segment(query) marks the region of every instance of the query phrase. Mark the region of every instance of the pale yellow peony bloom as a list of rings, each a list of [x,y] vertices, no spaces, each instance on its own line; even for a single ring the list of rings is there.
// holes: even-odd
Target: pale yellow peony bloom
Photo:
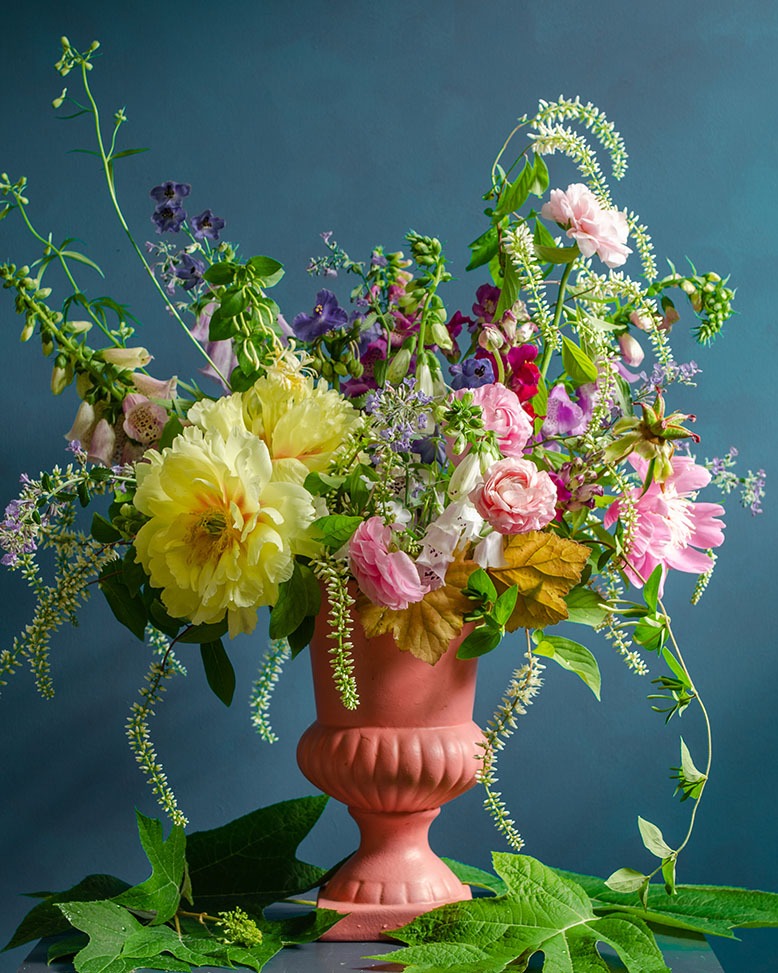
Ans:
[[[281,583],[292,575],[294,554],[311,551],[307,529],[316,516],[310,494],[297,483],[271,481],[273,470],[267,446],[237,421],[234,396],[211,403],[200,415],[207,428],[189,426],[161,453],[150,452],[136,468],[138,481],[135,506],[150,518],[139,531],[135,541],[136,555],[155,587],[162,590],[162,601],[172,617],[189,619],[194,624],[219,622],[227,614],[230,636],[255,629],[257,607],[275,604]]]
[[[302,483],[309,472],[321,472],[327,469],[335,453],[362,422],[361,416],[351,403],[322,379],[317,382],[310,376],[283,361],[241,396],[245,426],[267,444],[275,469],[274,478]]]

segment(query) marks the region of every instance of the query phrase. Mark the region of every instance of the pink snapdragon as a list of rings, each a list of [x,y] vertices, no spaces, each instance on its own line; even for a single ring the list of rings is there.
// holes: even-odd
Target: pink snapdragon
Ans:
[[[514,534],[543,529],[555,517],[557,497],[556,486],[547,472],[538,469],[527,459],[508,458],[497,462],[491,467],[484,482],[470,493],[469,497],[478,513],[500,534]]]
[[[632,583],[640,587],[658,565],[662,565],[662,589],[668,568],[703,575],[712,565],[704,550],[722,545],[724,524],[720,519],[725,510],[720,504],[695,502],[692,497],[712,479],[709,471],[696,463],[692,457],[675,455],[672,459],[673,473],[661,485],[653,482],[643,494],[640,486],[631,492],[638,515],[625,570]],[[614,525],[620,514],[620,502],[616,501],[608,509],[603,522],[606,528]],[[649,463],[634,454],[628,459],[641,478],[645,478]]]
[[[558,189],[551,190],[550,200],[542,206],[541,215],[556,222],[565,229],[568,237],[575,240],[583,256],[590,257],[596,253],[607,266],[613,268],[623,265],[632,250],[626,246],[629,230],[625,213],[617,210],[604,210],[594,194],[586,185],[578,183],[569,185],[566,191]]]
[[[389,550],[392,539],[391,527],[385,525],[380,516],[373,516],[359,525],[349,543],[350,569],[360,588],[374,604],[382,605],[394,610],[401,610],[422,599],[425,593],[413,560],[405,552]]]

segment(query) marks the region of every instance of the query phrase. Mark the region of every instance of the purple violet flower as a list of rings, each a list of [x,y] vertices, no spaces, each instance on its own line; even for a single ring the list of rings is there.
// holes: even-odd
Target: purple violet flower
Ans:
[[[200,214],[192,218],[191,224],[192,224],[194,238],[197,240],[209,239],[215,241],[219,240],[219,231],[225,226],[225,222],[222,218],[215,216],[210,209],[206,209]]]
[[[184,252],[179,255],[176,259],[176,264],[175,275],[182,283],[183,290],[189,291],[201,284],[203,280],[202,275],[205,269],[205,262]]]
[[[297,338],[303,341],[311,341],[332,331],[344,328],[348,322],[348,312],[339,306],[336,296],[330,290],[322,289],[317,293],[315,305],[311,314],[301,313],[294,318],[291,326]]]
[[[179,232],[181,226],[188,216],[178,202],[163,202],[158,205],[152,215],[151,219],[155,224],[157,228],[157,233],[170,232]]]
[[[189,195],[192,187],[188,184],[179,183],[172,181],[166,181],[152,189],[148,195],[159,204],[167,203],[176,204],[180,203],[182,199]]]
[[[452,376],[451,387],[456,390],[467,388],[475,388],[494,383],[495,379],[494,369],[491,361],[487,358],[471,358],[460,364],[452,364],[449,369]]]

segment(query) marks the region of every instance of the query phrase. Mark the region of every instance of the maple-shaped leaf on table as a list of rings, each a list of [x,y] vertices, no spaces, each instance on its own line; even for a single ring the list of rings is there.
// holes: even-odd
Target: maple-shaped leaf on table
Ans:
[[[652,933],[640,919],[631,915],[596,916],[585,890],[529,856],[496,853],[492,856],[495,870],[505,883],[506,893],[498,897],[476,899],[445,906],[424,915],[390,935],[408,945],[392,953],[369,958],[404,964],[406,973],[496,973],[525,970],[533,954],[544,953],[545,969],[558,973],[606,973],[609,968],[596,945],[601,941],[614,949],[629,973],[669,973]]]
[[[543,628],[568,618],[568,611],[564,598],[579,581],[590,552],[588,547],[550,532],[533,531],[512,535],[505,546],[503,553],[507,565],[499,568],[487,568],[499,591],[516,584],[518,589],[516,605],[505,629],[512,632],[519,628]]]
[[[399,648],[432,665],[436,663],[447,650],[452,640],[461,634],[464,623],[464,615],[472,609],[472,601],[462,593],[472,572],[479,568],[475,562],[456,559],[448,568],[445,585],[427,593],[421,601],[409,605],[406,609],[394,610],[371,602],[364,597],[358,601],[358,610],[365,633],[369,638],[391,633]]]

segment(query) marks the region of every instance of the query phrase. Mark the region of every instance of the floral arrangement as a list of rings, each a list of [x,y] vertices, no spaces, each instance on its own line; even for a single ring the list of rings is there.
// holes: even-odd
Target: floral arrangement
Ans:
[[[176,644],[199,643],[210,686],[229,704],[235,681],[224,640],[254,632],[260,608],[269,608],[269,645],[252,693],[252,718],[261,736],[272,741],[268,704],[284,663],[307,646],[318,618],[330,625],[332,674],[347,709],[360,705],[351,656],[354,625],[370,636],[391,633],[399,647],[433,666],[456,636],[461,659],[497,650],[507,633],[525,630],[526,651],[485,734],[480,777],[488,809],[515,851],[523,842],[496,789],[496,755],[541,686],[544,666],[554,662],[578,675],[599,698],[600,673],[592,650],[553,629],[565,620],[599,631],[638,676],[647,674],[649,656],[661,670],[650,698],[667,720],[694,703],[709,720],[664,608],[663,589],[676,571],[696,574],[695,604],[709,582],[724,535],[722,498],[698,500],[699,490],[740,491],[743,505],[759,513],[765,474],[734,471],[736,451],[701,462],[691,415],[670,409],[674,385],[693,386],[698,366],[672,357],[671,330],[692,323],[700,346],[710,345],[732,313],[733,288],[715,272],[659,273],[648,231],[635,214],[617,206],[596,157],[599,146],[619,180],[627,167],[623,140],[599,110],[576,99],[541,102],[535,116],[522,116],[495,160],[486,189],[485,230],[471,243],[472,307],[452,308],[445,297],[452,274],[439,239],[409,231],[402,251],[376,247],[364,262],[352,259],[329,231],[308,270],[322,279],[314,294],[284,313],[270,295],[285,271],[271,256],[246,256],[224,239],[226,220],[194,205],[189,184],[164,180],[149,193],[153,241],[139,246],[118,202],[114,170],[138,149],[119,149],[124,113],[105,126],[88,82],[99,45],[80,54],[64,37],[58,72],[81,75],[82,101],[63,91],[53,104],[92,117],[108,194],[137,259],[146,267],[170,320],[204,357],[203,376],[196,381],[149,375],[150,354],[136,339],[138,323],[127,308],[106,296],[90,298],[80,276],[100,270],[70,239],[58,245],[34,224],[25,180],[1,176],[2,216],[21,218],[42,250],[30,265],[2,264],[0,277],[24,320],[22,341],[37,338],[52,363],[51,391],[57,396],[74,384],[80,403],[68,434],[70,461],[23,483],[0,524],[3,564],[23,575],[38,599],[33,621],[0,656],[0,684],[27,660],[43,697],[53,694],[48,648],[58,626],[73,620],[95,579],[118,621],[150,646],[149,678],[127,722],[130,742],[156,796],[176,827],[186,824],[151,742],[149,721],[169,678],[182,671]],[[620,868],[606,883],[612,891],[649,897],[656,874],[672,894],[678,856],[689,840],[710,767],[710,751],[694,758],[681,739],[676,792],[693,807],[687,836],[673,849],[655,824],[639,819],[644,845],[659,859],[653,873]],[[557,187],[548,170],[556,155],[567,156],[579,169],[578,181]],[[58,264],[69,286],[63,299],[48,286],[47,272]],[[78,526],[79,509],[98,504],[88,531]],[[39,552],[53,551],[54,578],[47,582]],[[513,158],[508,151],[520,133],[526,141]]]

